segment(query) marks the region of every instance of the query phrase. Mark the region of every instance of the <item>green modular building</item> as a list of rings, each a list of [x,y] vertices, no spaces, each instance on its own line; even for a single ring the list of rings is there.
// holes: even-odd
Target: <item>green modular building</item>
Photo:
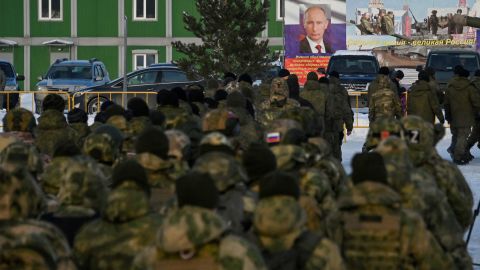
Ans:
[[[196,15],[195,0],[0,0],[0,59],[12,62],[19,74],[24,74],[26,78],[21,89],[33,90],[39,76],[44,75],[51,64],[58,58],[79,59],[97,58],[105,63],[112,79],[121,76],[124,71],[123,61],[126,56],[127,72],[158,62],[169,62],[182,56],[172,48],[171,42],[179,40],[185,42],[202,42],[185,29],[181,14],[185,11]],[[269,0],[271,4],[266,30],[261,33],[258,39],[269,39],[272,51],[283,50],[283,26],[280,8],[281,0]],[[123,45],[125,36],[124,25],[125,16],[127,20],[127,48]]]

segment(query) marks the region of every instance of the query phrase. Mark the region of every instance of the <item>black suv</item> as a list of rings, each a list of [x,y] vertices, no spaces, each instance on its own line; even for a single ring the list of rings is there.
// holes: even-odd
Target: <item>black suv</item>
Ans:
[[[205,80],[197,75],[189,76],[177,66],[173,64],[154,64],[144,69],[137,70],[127,74],[127,95],[117,94],[111,94],[107,92],[123,92],[123,77],[118,78],[104,85],[86,88],[80,91],[74,95],[74,107],[82,108],[91,114],[97,112],[97,107],[107,100],[111,100],[116,103],[125,105],[127,100],[135,95],[145,99],[152,109],[156,104],[156,93],[163,89],[171,90],[176,87],[186,88],[187,86],[194,85],[205,86]],[[134,92],[152,92],[152,95],[139,94],[131,93]]]

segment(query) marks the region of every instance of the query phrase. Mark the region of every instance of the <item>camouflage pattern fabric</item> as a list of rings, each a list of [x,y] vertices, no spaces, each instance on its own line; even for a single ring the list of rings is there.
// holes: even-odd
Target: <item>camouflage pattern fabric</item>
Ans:
[[[304,231],[304,225],[306,221],[305,214],[299,204],[294,198],[285,196],[275,196],[260,200],[255,211],[254,218],[254,232],[259,241],[260,248],[271,253],[281,252],[292,248],[296,240]],[[344,269],[343,261],[339,250],[336,244],[323,237],[315,246],[310,256],[306,261],[305,269]]]
[[[207,113],[202,119],[202,131],[205,132],[218,131],[222,131],[226,130],[227,126],[227,120],[233,118],[238,118],[233,112],[226,109],[216,109]]]
[[[12,171],[8,171],[0,167],[0,220],[19,220],[36,217],[43,213],[46,209],[46,201],[43,193],[38,185],[31,175],[25,170],[19,169],[17,168]]]
[[[41,156],[37,149],[31,145],[28,145],[22,142],[17,142],[11,144],[4,149],[0,153],[0,163],[4,168],[8,168],[12,169],[17,168],[25,168],[29,172],[35,177],[43,173],[43,169],[44,164]]]
[[[294,145],[277,145],[270,148],[276,158],[277,164],[277,168],[281,170],[288,171],[294,170],[299,168],[299,164],[304,164],[307,162],[307,158],[306,153],[302,147]]]
[[[388,88],[395,93],[397,93],[397,91],[396,87],[390,79],[388,75],[378,74],[375,80],[369,85],[368,90],[368,100],[370,103],[370,99],[373,94],[379,90],[382,89]]]
[[[189,157],[191,150],[191,142],[188,136],[184,132],[174,129],[165,131],[165,135],[168,137],[169,143],[169,151],[168,156],[175,159],[180,162],[185,160]]]
[[[44,269],[73,270],[77,269],[73,261],[71,251],[66,240],[61,232],[53,225],[47,223],[28,219],[20,221],[0,221],[0,269]]]
[[[153,237],[161,224],[161,220],[160,216],[150,213],[149,203],[146,194],[133,183],[128,181],[113,190],[108,196],[107,203],[103,218],[92,222],[83,227],[75,239],[74,250],[78,264],[81,269],[129,269],[135,256],[145,248],[155,243],[155,237]]]
[[[191,114],[183,108],[167,106],[159,106],[157,109],[165,115],[166,121],[165,128],[168,129],[178,128],[181,125],[185,123],[190,119],[191,119]]]
[[[222,152],[210,152],[203,155],[197,159],[192,170],[203,173],[207,173],[211,176],[214,181],[217,188],[221,193],[238,183],[244,183],[248,181],[248,177],[244,169],[238,161],[232,156]]]
[[[7,112],[3,119],[3,128],[4,132],[9,132],[13,131],[33,133],[34,129],[36,126],[36,120],[32,112],[23,108],[15,108]]]
[[[79,137],[76,131],[69,127],[64,116],[61,112],[54,110],[47,110],[42,113],[38,120],[39,123],[36,130],[36,134],[35,145],[39,148],[40,152],[52,157],[55,149],[58,145],[64,143],[62,142],[71,141],[78,145],[79,141]]]
[[[129,124],[131,134],[134,138],[138,136],[140,134],[147,128],[151,126],[152,124],[149,117],[145,116],[142,116],[138,117],[132,117],[134,118],[130,119]]]
[[[288,87],[286,81],[281,78],[274,78],[270,86],[270,95],[268,100],[264,100],[260,105],[260,111],[258,116],[259,122],[265,126],[271,121],[278,119],[281,113],[289,110],[296,107],[300,107],[298,101],[288,98],[289,94]]]
[[[369,107],[369,121],[372,122],[379,118],[386,117],[395,117],[399,120],[402,116],[401,105],[398,96],[398,94],[390,89],[385,87],[377,90],[371,95],[368,103]]]
[[[412,86],[408,94],[407,109],[409,115],[417,115],[429,123],[434,124],[435,122],[435,115],[442,123],[445,121],[435,90],[432,90],[428,82],[419,80]]]
[[[321,135],[323,127],[318,120],[318,114],[311,109],[307,107],[296,107],[289,110],[285,111],[280,114],[279,118],[286,119],[290,119],[295,120],[302,124],[302,128],[304,132],[305,132],[307,136],[312,137]]]
[[[300,92],[300,97],[307,100],[314,106],[315,110],[318,115],[320,119],[320,123],[324,126],[325,119],[324,119],[327,113],[327,103],[329,91],[327,85],[318,83],[318,81],[314,80],[308,80],[304,86],[304,90]]]
[[[192,269],[205,270],[213,269],[227,270],[267,269],[259,252],[255,247],[245,240],[241,238],[233,236],[223,236],[227,226],[223,219],[213,211],[202,208],[190,206],[185,206],[170,213],[165,219],[158,232],[156,246],[148,248],[138,255],[135,260],[133,269]]]
[[[281,143],[288,131],[292,129],[297,129],[301,130],[303,129],[302,124],[297,121],[293,119],[278,119],[271,121],[265,128],[265,132],[263,132],[267,135],[270,133],[279,133],[280,137],[280,143]]]
[[[141,166],[145,169],[149,184],[151,188],[150,204],[153,210],[156,211],[161,208],[162,205],[174,195],[175,185],[175,180],[187,172],[188,168],[184,162],[173,160],[174,159],[165,160],[153,154],[144,152],[146,153],[137,154],[136,159]]]
[[[111,136],[105,133],[93,133],[88,136],[85,140],[83,144],[83,153],[93,158],[101,163],[108,164],[113,164],[117,159],[120,155],[120,150],[118,145],[116,144]]]
[[[372,150],[380,144],[380,142],[386,139],[391,136],[396,136],[404,139],[404,132],[402,127],[401,122],[393,118],[380,118],[372,123],[370,123],[370,127],[368,131],[366,140],[362,151],[365,152]]]
[[[451,257],[445,254],[439,244],[427,229],[421,217],[416,213],[399,207],[401,199],[400,195],[385,185],[373,182],[362,182],[339,198],[339,206],[342,212],[343,220],[343,237],[342,248],[346,261],[348,269],[455,269]]]
[[[82,145],[85,139],[90,133],[91,132],[90,127],[86,124],[88,123],[71,123],[73,124],[69,124],[69,125],[72,129],[76,131],[79,137],[79,145]]]

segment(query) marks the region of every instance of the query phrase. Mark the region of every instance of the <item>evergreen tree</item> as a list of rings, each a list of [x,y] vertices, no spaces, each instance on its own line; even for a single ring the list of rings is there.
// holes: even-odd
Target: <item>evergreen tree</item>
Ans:
[[[183,18],[185,29],[202,39],[203,45],[197,45],[192,43],[172,42],[173,47],[186,56],[178,61],[179,67],[188,72],[194,71],[205,77],[217,77],[227,71],[239,74],[247,72],[251,74],[263,71],[268,67],[273,58],[270,54],[268,47],[268,40],[258,42],[257,38],[264,29],[268,18],[269,0],[245,0],[196,0],[196,8],[200,15],[198,19],[184,11]]]

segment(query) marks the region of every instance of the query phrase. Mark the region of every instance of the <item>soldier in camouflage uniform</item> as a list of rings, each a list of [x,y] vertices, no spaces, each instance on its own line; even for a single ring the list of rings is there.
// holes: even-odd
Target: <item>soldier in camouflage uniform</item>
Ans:
[[[475,123],[471,132],[467,140],[467,153],[471,159],[473,157],[470,152],[470,150],[476,143],[478,148],[480,140],[480,110],[475,111]],[[475,70],[475,75],[472,79],[472,84],[476,89],[477,92],[480,96],[480,70]]]
[[[267,269],[258,250],[247,241],[241,238],[227,234],[229,225],[214,210],[218,207],[219,196],[213,180],[207,174],[192,173],[178,179],[175,184],[179,208],[171,212],[165,219],[157,234],[156,244],[146,249],[135,258],[133,269],[151,270],[156,269],[191,269],[206,270],[215,269],[228,270]]]
[[[149,205],[150,190],[145,172],[137,162],[130,160],[119,163],[114,169],[113,188],[108,196],[106,206],[102,218],[94,221],[83,227],[75,239],[74,250],[78,264],[81,269],[129,269],[135,256],[144,248],[154,244],[155,238],[153,237],[161,224],[161,217],[156,214],[152,214]]]
[[[408,95],[407,110],[409,115],[417,115],[421,117],[425,120],[433,124],[435,123],[435,116],[439,119],[440,123],[444,123],[445,121],[440,105],[439,105],[437,97],[430,87],[428,74],[424,71],[420,71],[418,75],[418,79],[412,86]]]
[[[221,109],[215,109],[208,112],[202,119],[202,131],[206,134],[210,132],[219,132],[227,136],[231,143],[233,147],[234,151],[239,153],[248,147],[251,139],[246,133],[241,133],[240,119],[234,112],[226,108]]]
[[[189,138],[183,131],[172,129],[165,131],[165,135],[166,135],[169,141],[169,150],[168,154],[169,158],[172,158],[179,162],[188,162],[192,159],[191,147],[191,143]],[[184,166],[187,167],[188,165]]]
[[[8,170],[12,170],[16,168],[25,168],[37,181],[39,176],[43,173],[44,168],[44,164],[41,156],[37,149],[32,145],[26,144],[22,142],[16,142],[12,143],[0,152],[0,163],[4,168]]]
[[[32,112],[27,110],[23,108],[17,108],[9,110],[3,119],[3,127],[4,135],[12,136],[28,144],[34,144],[34,139],[33,134],[34,130],[37,125],[36,120]]]
[[[288,98],[289,94],[288,88],[287,84],[285,80],[281,78],[274,78],[271,84],[270,93],[269,99],[264,101],[259,107],[260,111],[259,112],[258,119],[261,124],[265,126],[270,122],[278,118],[281,113],[292,108],[296,107],[300,107],[300,104],[295,100]]]
[[[400,121],[396,119],[392,118],[381,118],[371,123],[370,122],[370,127],[367,134],[367,137],[362,149],[362,152],[367,152],[377,147],[380,143],[382,141],[386,139],[391,136],[395,136],[400,138],[404,137],[403,129]]]
[[[58,145],[62,144],[67,141],[71,141],[78,145],[79,141],[79,137],[76,131],[69,127],[63,114],[64,113],[51,109],[43,112],[38,120],[39,123],[36,129],[35,136],[36,134],[35,144],[39,149],[41,153],[45,154],[52,157],[55,149]]]
[[[169,142],[167,136],[159,128],[151,127],[146,130],[139,136],[135,146],[136,154],[136,159],[145,170],[147,174],[148,182],[151,188],[150,205],[154,211],[159,210],[165,202],[172,198],[174,194],[174,189],[175,179],[176,179],[185,173],[188,168],[184,167],[186,163],[179,162],[174,159],[169,158],[168,154],[169,150]]]
[[[324,130],[325,124],[325,118],[328,112],[326,110],[327,107],[326,104],[327,103],[329,90],[327,84],[319,84],[318,79],[317,73],[313,72],[309,72],[307,75],[307,80],[304,86],[304,90],[300,92],[300,96],[304,99],[308,100],[313,106],[317,115],[320,127]]]
[[[395,117],[399,120],[402,116],[402,110],[397,88],[393,83],[389,77],[389,71],[387,67],[382,67],[379,71],[377,78],[371,83],[368,89],[369,122],[372,123],[377,119],[383,117]]]
[[[463,231],[467,230],[472,221],[473,195],[463,175],[455,165],[441,158],[436,151],[434,145],[434,135],[433,126],[427,123],[416,117],[410,116],[402,120],[403,125],[407,134],[407,141],[410,156],[416,167],[423,169],[433,176],[437,185],[444,193],[447,197],[450,205]]]
[[[254,220],[254,229],[252,233],[252,239],[261,249],[269,269],[344,269],[343,261],[338,248],[336,244],[322,236],[313,233],[305,228],[306,217],[304,212],[298,201],[300,197],[300,190],[295,178],[288,174],[276,171],[267,175],[261,180],[259,194],[260,200],[255,211]]]
[[[437,186],[432,176],[425,169],[415,169],[408,155],[408,149],[403,140],[395,137],[390,137],[382,142],[377,148],[377,151],[384,157],[387,169],[389,185],[399,193],[402,197],[403,207],[419,213],[423,218],[427,227],[440,245],[446,254],[450,255],[459,269],[471,269],[471,259],[467,252],[465,244],[463,240],[463,231],[460,225],[455,219],[455,215],[449,204],[446,196]]]
[[[37,202],[34,198],[36,193],[35,188],[30,184],[34,182],[25,170],[16,170],[12,172],[8,172],[0,168],[0,206],[0,269],[44,269],[35,263],[45,263],[55,268],[45,268],[48,269],[71,270],[76,269],[71,258],[71,251],[66,240],[60,231],[54,226],[48,223],[34,220],[33,218],[39,214]],[[37,241],[41,241],[41,246],[33,244]],[[49,250],[45,254],[41,251]],[[42,253],[43,259],[38,257]],[[37,249],[40,247],[46,250]]]
[[[326,236],[335,241],[340,241],[338,228],[339,222],[338,209],[335,200],[335,195],[333,191],[329,180],[326,174],[315,168],[309,168],[307,165],[307,154],[302,147],[295,145],[278,145],[270,148],[275,155],[278,169],[289,173],[297,179],[300,187],[301,195],[299,199],[299,204],[304,210],[307,216],[306,228],[322,236]]]
[[[352,189],[342,195],[338,200],[343,217],[343,236],[342,251],[349,269],[455,269],[450,257],[445,254],[435,239],[427,229],[422,217],[412,211],[401,208],[401,196],[388,185],[387,178],[387,172],[381,156],[376,153],[364,153],[354,157],[352,163],[352,179],[355,185]]]
[[[220,193],[219,202],[217,209],[218,213],[227,221],[231,231],[237,234],[241,234],[248,230],[251,223],[251,217],[255,208],[256,200],[254,195],[246,187],[248,177],[244,169],[238,161],[232,156],[223,152],[213,151],[205,154],[197,159],[192,169],[193,171],[203,173],[208,173],[213,180],[217,188]]]
[[[353,113],[350,106],[350,100],[347,91],[340,83],[338,72],[334,71],[329,75],[329,90],[326,110],[325,131],[324,137],[330,144],[333,152],[333,156],[341,161],[342,159],[341,147],[344,134],[344,124],[347,131],[347,135],[350,135],[353,129]]]

